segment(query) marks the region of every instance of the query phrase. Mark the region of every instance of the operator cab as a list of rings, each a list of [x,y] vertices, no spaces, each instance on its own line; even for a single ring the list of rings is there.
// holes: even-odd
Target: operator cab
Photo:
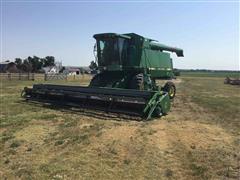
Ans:
[[[106,68],[110,70],[112,69],[114,70],[118,69],[120,70],[125,63],[126,65],[129,43],[129,39],[130,41],[131,37],[124,35],[117,34],[113,33],[106,33],[102,34],[97,34],[93,36],[96,40],[97,61],[99,68]]]

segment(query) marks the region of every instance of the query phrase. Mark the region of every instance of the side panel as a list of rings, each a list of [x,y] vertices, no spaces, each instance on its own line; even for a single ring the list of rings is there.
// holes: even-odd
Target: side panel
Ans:
[[[142,51],[144,51],[142,57],[141,65],[139,66],[146,68],[150,71],[152,78],[172,78],[173,76],[173,69],[172,60],[169,53],[163,52],[156,50],[146,49],[146,48]]]
[[[150,73],[152,78],[161,79],[171,79],[175,76],[174,75],[172,71],[160,70],[150,70]]]

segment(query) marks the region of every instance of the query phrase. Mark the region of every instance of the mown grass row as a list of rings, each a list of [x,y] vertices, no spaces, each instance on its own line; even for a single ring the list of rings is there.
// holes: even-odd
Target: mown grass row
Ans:
[[[182,90],[186,95],[192,99],[190,100],[206,110],[206,113],[209,112],[215,115],[211,120],[218,123],[223,126],[222,127],[237,133],[240,131],[240,125],[239,121],[240,113],[240,90],[239,86],[235,86],[229,85],[223,83],[223,78],[199,78],[183,77],[184,82],[181,86]]]

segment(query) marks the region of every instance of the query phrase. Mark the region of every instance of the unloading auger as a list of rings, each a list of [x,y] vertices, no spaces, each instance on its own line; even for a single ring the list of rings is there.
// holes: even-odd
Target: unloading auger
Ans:
[[[165,51],[175,52],[177,56],[183,56],[183,50],[178,48],[171,47],[158,43],[154,40],[145,38],[134,33],[123,34],[107,33],[103,34],[97,34],[93,36],[96,40],[96,44],[94,47],[94,51],[96,54],[96,61],[100,72],[93,77],[88,87],[80,86],[73,86],[46,84],[36,84],[31,88],[25,87],[22,93],[22,97],[28,100],[60,104],[72,106],[76,105],[79,107],[100,110],[107,112],[121,113],[140,116],[145,119],[149,119],[152,117],[157,117],[165,115],[169,112],[171,104],[171,99],[173,99],[176,92],[176,88],[173,82],[169,81],[162,87],[156,86],[156,79],[170,79],[174,78],[172,60],[169,53]]]

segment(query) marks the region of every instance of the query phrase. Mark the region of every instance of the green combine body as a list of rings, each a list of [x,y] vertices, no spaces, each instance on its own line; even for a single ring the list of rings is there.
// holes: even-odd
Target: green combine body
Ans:
[[[158,87],[156,84],[156,79],[171,79],[174,77],[172,60],[169,52],[174,52],[178,56],[183,56],[183,50],[178,48],[171,47],[158,43],[154,40],[143,37],[134,33],[123,34],[107,33],[97,34],[93,36],[96,40],[96,44],[94,48],[96,59],[100,73],[96,74],[92,79],[88,87],[78,86],[69,86],[45,84],[36,84],[31,88],[25,87],[21,96],[27,100],[56,104],[60,104],[100,110],[107,112],[123,113],[127,114],[138,115],[145,119],[149,119],[152,117],[158,117],[167,114],[170,109],[170,99],[174,98],[176,91],[175,85],[170,80],[162,87]]]
[[[103,34],[98,34],[94,35],[96,42],[97,61],[99,69],[101,73],[96,76],[92,81],[90,85],[92,86],[105,87],[119,88],[130,89],[139,89],[135,87],[137,86],[141,89],[148,90],[157,90],[155,82],[156,79],[171,79],[174,77],[172,60],[169,53],[165,51],[175,52],[179,56],[183,56],[183,50],[156,43],[156,40],[148,39],[134,33],[125,34],[105,33]],[[139,79],[142,78],[142,82],[136,82],[136,79]],[[143,84],[136,84],[141,83]]]

